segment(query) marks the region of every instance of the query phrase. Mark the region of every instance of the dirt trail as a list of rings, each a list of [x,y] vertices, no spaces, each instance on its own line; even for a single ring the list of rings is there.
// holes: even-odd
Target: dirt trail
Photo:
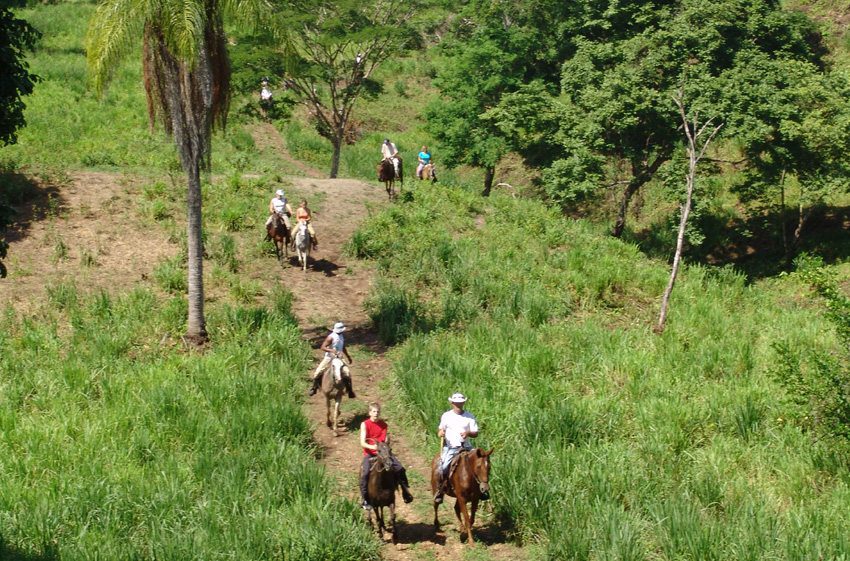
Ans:
[[[346,431],[337,438],[325,425],[325,400],[319,395],[307,400],[305,410],[315,427],[315,439],[319,443],[327,473],[336,480],[338,493],[356,501],[359,495],[357,480],[362,452],[359,443],[359,425],[366,416],[367,402],[387,400],[386,385],[381,382],[388,376],[391,365],[369,322],[364,306],[374,275],[372,267],[345,255],[343,247],[366,215],[366,206],[386,204],[385,195],[378,185],[352,180],[291,179],[295,193],[324,200],[315,221],[320,245],[313,268],[305,273],[293,266],[285,266],[281,274],[282,282],[294,293],[294,311],[306,336],[317,349],[334,321],[343,321],[348,327],[346,342],[354,357],[352,368],[356,400],[343,400],[342,418]],[[382,553],[387,560],[462,559],[467,546],[461,542],[450,498],[440,510],[441,532],[435,533],[432,525],[433,513],[430,498],[429,461],[414,450],[408,439],[418,440],[424,435],[406,435],[392,428],[399,426],[389,417],[394,451],[407,467],[415,501],[408,506],[398,499],[397,514],[399,544],[385,544]],[[507,541],[487,507],[479,510],[475,534],[479,558],[522,560],[526,552]],[[317,362],[321,353],[316,349],[315,355]],[[304,392],[309,387],[305,377]]]

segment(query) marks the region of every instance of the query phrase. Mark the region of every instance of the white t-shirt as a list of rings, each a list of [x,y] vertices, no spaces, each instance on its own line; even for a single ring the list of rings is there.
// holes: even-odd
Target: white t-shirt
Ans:
[[[445,431],[445,444],[450,447],[470,446],[469,440],[461,438],[461,432],[473,433],[477,433],[479,429],[475,417],[470,413],[465,411],[461,414],[456,414],[452,409],[444,413],[441,417],[440,423],[438,428]]]
[[[261,91],[261,99],[264,100],[269,100],[272,98],[272,94],[271,90],[267,87],[263,87]]]
[[[339,353],[343,351],[344,347],[344,338],[342,334],[339,334],[332,331],[329,335],[330,335],[331,339],[331,347],[334,351]],[[335,356],[330,353],[326,352],[325,355],[326,359]]]
[[[382,154],[385,159],[391,157],[397,153],[397,149],[394,143],[390,142],[389,144],[385,143],[382,144]]]
[[[274,209],[276,213],[281,214],[285,214],[287,201],[285,198],[281,199],[278,197],[274,197],[272,200],[272,204]]]

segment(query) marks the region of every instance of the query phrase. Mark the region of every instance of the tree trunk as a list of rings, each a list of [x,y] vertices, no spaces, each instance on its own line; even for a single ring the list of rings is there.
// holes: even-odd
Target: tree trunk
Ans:
[[[341,132],[339,132],[335,138],[331,140],[333,150],[332,155],[331,167],[329,177],[332,178],[336,178],[338,176],[341,151],[341,142],[342,144]]]
[[[188,280],[188,326],[186,338],[194,343],[199,344],[207,342],[208,336],[205,325],[204,304],[203,267],[202,214],[202,204],[200,173],[199,165],[187,171],[188,184],[187,203]]]
[[[495,166],[489,166],[485,167],[484,188],[481,196],[487,197],[490,195],[492,187],[494,177],[495,173]]]
[[[780,180],[780,209],[779,218],[781,231],[781,235],[783,246],[783,250],[786,257],[790,255],[790,249],[787,238],[786,223],[786,212],[785,189],[785,179],[786,171],[783,169]]]
[[[696,180],[697,164],[704,155],[710,143],[722,126],[722,124],[715,127],[711,130],[707,130],[714,118],[709,119],[700,126],[696,115],[691,123],[689,123],[684,103],[684,94],[681,89],[673,99],[679,110],[687,142],[686,149],[689,161],[688,172],[686,178],[686,199],[683,205],[677,237],[677,241],[670,278],[663,294],[658,322],[654,329],[655,333],[663,333],[665,326],[669,302],[677,277],[682,258],[682,252],[687,222],[692,205],[693,195]],[[699,146],[700,138],[705,133],[709,133],[706,137]]]
[[[792,242],[794,248],[798,247],[801,240],[803,228],[808,218],[808,214],[804,212],[804,207],[801,194],[801,199],[798,208],[798,216],[797,225],[794,231]]]
[[[676,280],[681,260],[684,239],[689,213],[691,209],[696,170],[696,160],[690,153],[691,158],[687,180],[686,200],[682,207],[682,212],[677,236],[677,240],[673,263],[669,280],[662,297],[661,308],[659,318],[655,330],[658,333],[662,332],[665,327],[669,300]]]
[[[612,229],[612,236],[620,238],[624,230],[628,208],[631,198],[648,179],[644,175],[640,174],[632,178],[627,185],[623,195],[614,226]]]

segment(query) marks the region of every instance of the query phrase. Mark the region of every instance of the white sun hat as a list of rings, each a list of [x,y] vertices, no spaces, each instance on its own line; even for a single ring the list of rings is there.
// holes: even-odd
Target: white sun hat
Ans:
[[[452,395],[448,400],[449,402],[454,403],[463,403],[467,401],[467,399],[464,395],[464,394],[457,392]]]
[[[343,332],[346,329],[344,324],[342,322],[338,322],[334,324],[333,328],[333,332],[338,334]]]
[[[282,197],[286,195],[282,189],[278,189],[276,192],[276,195]]]

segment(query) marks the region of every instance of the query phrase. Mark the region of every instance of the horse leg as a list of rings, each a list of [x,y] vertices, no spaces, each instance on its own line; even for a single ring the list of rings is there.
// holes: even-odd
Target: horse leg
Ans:
[[[332,416],[331,403],[332,399],[330,395],[326,395],[326,424],[329,428],[333,428],[332,421]]]
[[[391,533],[391,540],[394,545],[397,544],[396,518],[395,515],[395,502],[393,502],[389,505],[390,511],[390,521],[392,526]]]
[[[383,542],[383,535],[385,527],[384,523],[383,512],[383,506],[377,506],[372,508],[375,512],[377,523],[377,531],[379,539]]]
[[[472,529],[475,521],[475,517],[477,510],[479,499],[475,498],[471,501],[470,510],[468,530],[469,531],[470,541],[472,540]]]
[[[337,391],[337,396],[335,400],[334,406],[333,421],[333,428],[335,436],[339,436],[338,427],[339,412],[340,408],[341,397],[341,393]]]
[[[463,519],[461,521],[462,526],[461,537],[465,528],[467,536],[467,544],[471,545],[473,541],[470,520],[469,514],[466,503],[462,498],[458,497],[456,504],[457,509],[459,504],[459,511],[458,518],[460,519],[462,514]]]

